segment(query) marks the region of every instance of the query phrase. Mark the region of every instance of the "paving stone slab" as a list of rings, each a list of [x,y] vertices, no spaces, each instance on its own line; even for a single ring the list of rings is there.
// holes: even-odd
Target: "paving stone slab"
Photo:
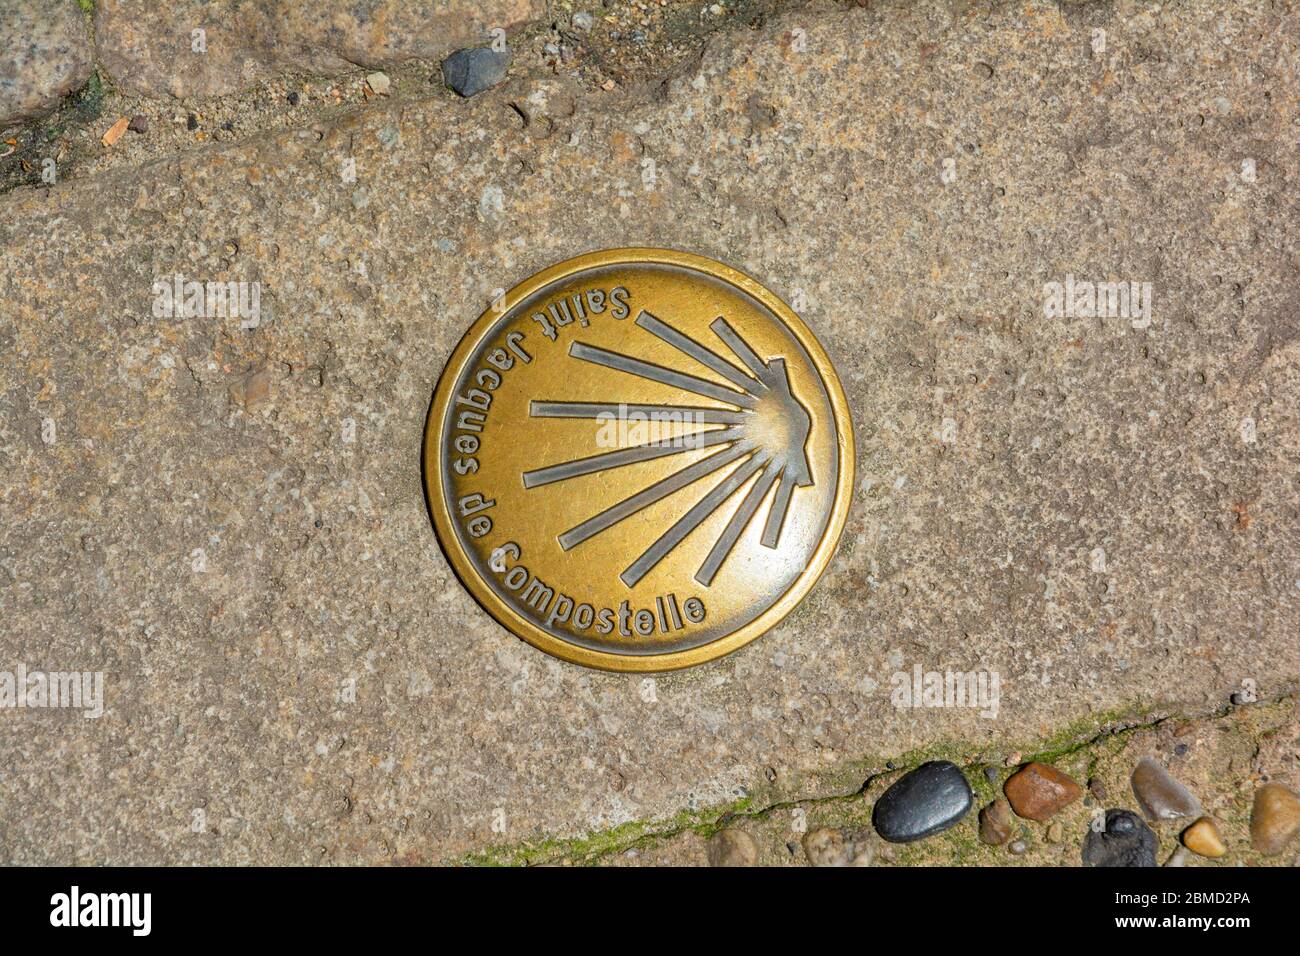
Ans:
[[[82,86],[92,73],[92,45],[85,16],[75,0],[7,0],[0,8],[0,128],[40,116],[54,108],[63,97]]]
[[[1215,707],[1244,686],[1268,696],[1300,675],[1296,606],[1300,265],[1294,149],[1296,17],[1251,3],[1154,7],[1028,4],[977,15],[956,4],[808,10],[712,42],[697,66],[643,98],[584,94],[556,79],[519,77],[470,101],[377,104],[355,117],[0,198],[0,603],[6,623],[3,663],[104,673],[104,715],[28,710],[0,714],[0,860],[7,863],[429,862],[492,845],[568,835],[740,801],[760,787],[804,795],[872,760],[949,740],[992,752],[1133,706]],[[650,678],[591,672],[547,658],[496,626],[456,581],[435,542],[421,488],[420,444],[433,385],[452,347],[498,289],[583,251],[623,245],[681,247],[743,268],[798,306],[841,372],[856,422],[859,486],[840,552],[820,585],[788,621],[741,651],[706,667]],[[161,284],[183,278],[260,283],[259,319],[158,316]],[[1151,319],[1049,315],[1044,291],[1070,280],[1152,283]],[[913,674],[949,669],[999,675],[997,707],[895,706]]]

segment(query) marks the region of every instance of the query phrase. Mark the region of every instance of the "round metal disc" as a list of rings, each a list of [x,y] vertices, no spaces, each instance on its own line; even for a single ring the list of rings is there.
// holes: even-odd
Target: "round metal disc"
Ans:
[[[703,663],[746,645],[782,619],[811,589],[832,555],[850,507],[854,461],[851,423],[843,391],[825,351],[791,309],[752,278],[710,259],[664,249],[616,249],[584,255],[541,272],[510,291],[478,320],[452,354],[438,385],[426,429],[424,463],[426,488],[439,539],[459,577],[496,620],[536,647],[571,662],[612,670],[657,671]]]

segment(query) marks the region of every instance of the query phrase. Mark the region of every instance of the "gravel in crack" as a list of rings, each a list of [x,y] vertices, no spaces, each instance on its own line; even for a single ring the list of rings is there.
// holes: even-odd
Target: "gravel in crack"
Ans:
[[[284,72],[238,94],[198,98],[150,97],[116,88],[109,77],[98,71],[49,116],[0,131],[0,194],[21,186],[45,186],[123,166],[136,166],[215,142],[233,141],[276,129],[310,128],[376,102],[456,95],[445,86],[440,61],[417,58],[384,69],[391,85],[381,96],[367,81],[367,69],[330,77]],[[755,27],[780,11],[803,5],[797,0],[733,0],[724,4],[692,0],[580,0],[554,4],[553,19],[512,30],[510,75],[564,75],[595,93],[622,89],[651,90],[702,51],[713,33],[739,25]],[[104,147],[103,135],[121,116],[134,119],[137,134]],[[46,159],[54,160],[53,181]]]

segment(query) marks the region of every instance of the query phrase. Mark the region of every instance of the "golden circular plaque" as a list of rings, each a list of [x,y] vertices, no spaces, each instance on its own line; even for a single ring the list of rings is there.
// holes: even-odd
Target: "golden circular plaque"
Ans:
[[[826,353],[794,312],[765,287],[735,269],[693,254],[633,247],[592,253],[555,265],[515,287],[481,316],[454,351],[438,384],[426,429],[424,460],[426,488],[439,540],[462,582],[500,623],[539,649],[574,663],[621,671],[660,671],[706,662],[739,648],[782,620],[811,589],[833,553],[849,509],[854,467],[852,428],[845,396]]]

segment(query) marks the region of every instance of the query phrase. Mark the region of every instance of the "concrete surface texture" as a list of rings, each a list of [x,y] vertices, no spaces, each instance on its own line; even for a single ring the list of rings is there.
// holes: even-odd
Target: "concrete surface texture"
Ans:
[[[864,780],[938,748],[965,767],[1094,736],[1123,716],[1216,714],[1234,692],[1276,701],[1297,684],[1300,242],[1295,61],[1300,25],[1289,5],[1114,3],[814,5],[720,35],[665,82],[607,94],[537,71],[469,100],[376,101],[357,113],[0,198],[0,607],[5,623],[0,668],[103,672],[103,712],[0,710],[0,863],[426,863],[632,826],[675,830],[714,814],[860,793]],[[856,421],[859,485],[841,549],[824,579],[792,618],[741,652],[704,667],[654,678],[602,674],[550,660],[496,626],[457,582],[437,546],[423,497],[419,451],[430,396],[444,359],[496,291],[574,254],[620,245],[668,245],[743,268],[797,306],[840,370]],[[998,675],[997,708],[897,706],[913,669]],[[188,281],[259,283],[256,315],[170,316],[158,290],[179,275]],[[1089,316],[1080,290],[1106,282],[1138,283],[1140,309]],[[1274,781],[1300,785],[1293,746],[1265,769]]]

